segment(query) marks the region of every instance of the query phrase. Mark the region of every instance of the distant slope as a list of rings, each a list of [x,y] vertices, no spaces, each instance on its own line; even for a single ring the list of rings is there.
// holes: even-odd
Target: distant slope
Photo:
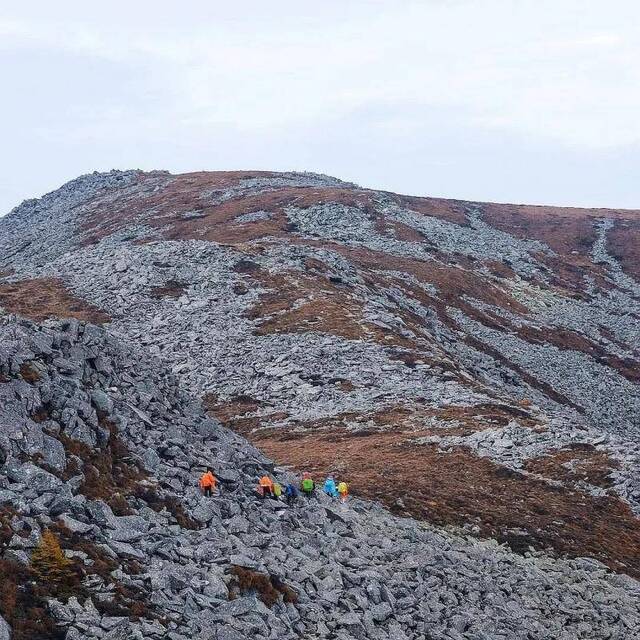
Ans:
[[[348,475],[359,494],[380,499],[396,511],[443,524],[461,525],[478,534],[503,540],[518,550],[551,546],[564,553],[595,556],[616,569],[638,575],[640,492],[640,353],[640,212],[503,205],[412,197],[361,188],[330,177],[302,173],[226,172],[174,175],[131,171],[84,176],[38,201],[26,202],[0,221],[0,306],[28,315],[28,308],[12,306],[22,286],[26,297],[44,282],[63,283],[70,299],[84,301],[83,313],[103,314],[112,328],[155,354],[195,392],[204,397],[210,412],[284,463]],[[32,314],[42,314],[42,306],[34,299]],[[50,313],[64,315],[62,301]]]

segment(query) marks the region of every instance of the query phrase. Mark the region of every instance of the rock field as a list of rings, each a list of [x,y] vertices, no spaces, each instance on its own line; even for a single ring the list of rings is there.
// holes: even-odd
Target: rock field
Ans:
[[[38,326],[9,317],[0,324],[1,423],[0,448],[4,460],[0,500],[11,507],[10,538],[3,556],[4,568],[26,561],[45,527],[57,526],[67,540],[66,555],[78,559],[86,600],[50,601],[51,615],[67,629],[66,638],[211,638],[215,639],[268,638],[631,638],[640,624],[640,585],[632,579],[608,572],[601,564],[586,559],[556,560],[542,554],[517,555],[490,541],[482,542],[408,519],[394,518],[377,505],[356,499],[344,505],[319,496],[290,507],[254,496],[253,487],[259,475],[275,469],[257,450],[204,413],[198,401],[183,392],[175,376],[164,373],[158,361],[98,328],[74,320]],[[125,487],[115,479],[102,498],[93,497],[88,479],[90,460],[80,460],[71,443],[78,442],[109,457],[115,433],[120,441],[119,452],[145,472]],[[275,576],[294,591],[294,602],[277,601],[270,609],[251,593],[229,600],[232,565]],[[115,600],[122,584],[147,606],[132,622],[126,615],[132,604],[124,598],[119,615],[114,616],[104,605]],[[223,483],[213,498],[202,497],[196,487],[200,471],[210,463]],[[160,511],[157,502],[174,495],[194,522],[181,527],[167,500]],[[101,553],[117,565],[106,579],[93,571]],[[126,509],[114,499],[115,492],[127,489]],[[288,473],[276,469],[276,477],[285,482]],[[79,535],[85,546],[74,550]]]
[[[640,288],[634,257],[640,237],[640,212],[519,207],[411,197],[364,189],[326,176],[305,173],[229,172],[174,175],[164,172],[114,172],[83,176],[39,200],[25,202],[0,221],[0,534],[1,563],[24,568],[45,527],[54,528],[77,573],[77,595],[34,592],[54,630],[70,638],[339,638],[634,638],[640,625]],[[304,469],[346,476],[357,496],[344,506],[320,497],[291,509],[255,498],[252,487],[265,469],[283,478]],[[210,462],[223,483],[219,495],[205,500],[197,491],[197,477]],[[260,589],[244,589],[245,570],[265,579],[277,602],[264,603]]]

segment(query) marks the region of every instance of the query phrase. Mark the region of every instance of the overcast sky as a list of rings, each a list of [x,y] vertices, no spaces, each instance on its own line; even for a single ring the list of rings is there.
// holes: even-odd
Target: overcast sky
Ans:
[[[83,173],[114,168],[168,169],[174,172],[229,169],[311,170],[330,174],[368,186],[413,194],[496,201],[640,208],[640,3],[636,0],[550,0],[296,1],[136,0],[100,2],[2,0],[0,7],[0,214],[27,198],[38,196]]]

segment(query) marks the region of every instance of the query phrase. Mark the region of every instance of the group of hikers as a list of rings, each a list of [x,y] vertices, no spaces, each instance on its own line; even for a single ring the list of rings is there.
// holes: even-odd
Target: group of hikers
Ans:
[[[304,472],[299,483],[288,482],[284,487],[266,474],[259,479],[255,492],[262,498],[269,498],[277,500],[283,499],[289,506],[293,505],[301,493],[305,498],[309,498],[315,494],[316,485],[310,473]],[[324,493],[333,498],[338,498],[344,503],[348,497],[348,484],[343,481],[337,482],[333,476],[329,475],[324,482],[323,489]],[[217,486],[217,480],[211,468],[207,468],[206,472],[202,475],[199,482],[201,490],[205,496],[210,497]]]

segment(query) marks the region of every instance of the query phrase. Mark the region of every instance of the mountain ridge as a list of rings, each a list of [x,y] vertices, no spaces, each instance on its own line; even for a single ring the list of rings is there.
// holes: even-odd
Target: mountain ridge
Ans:
[[[640,218],[637,211],[568,209],[419,198],[366,189],[318,173],[204,172],[174,176],[168,173],[131,171],[86,175],[37,201],[27,201],[0,220],[0,307],[41,322],[51,315],[102,323],[109,332],[149,352],[204,404],[210,415],[254,443],[280,464],[348,477],[356,494],[381,502],[394,512],[504,543],[520,554],[535,549],[571,557],[591,556],[621,574],[639,575],[640,464],[640,288],[638,281]]]

